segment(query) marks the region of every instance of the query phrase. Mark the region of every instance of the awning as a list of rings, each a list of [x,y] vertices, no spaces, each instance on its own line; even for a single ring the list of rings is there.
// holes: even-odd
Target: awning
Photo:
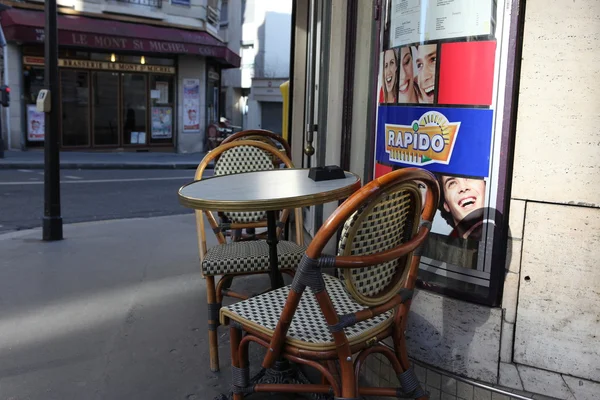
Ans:
[[[157,53],[166,54],[182,54],[199,55],[213,58],[225,68],[238,68],[240,64],[240,57],[229,49],[224,43],[205,32],[130,23],[79,16],[59,15],[57,20],[59,45],[75,47],[116,51],[129,51],[147,54]],[[15,41],[23,43],[43,43],[45,38],[44,30],[45,20],[43,12],[13,8],[0,13],[2,26],[7,41]]]

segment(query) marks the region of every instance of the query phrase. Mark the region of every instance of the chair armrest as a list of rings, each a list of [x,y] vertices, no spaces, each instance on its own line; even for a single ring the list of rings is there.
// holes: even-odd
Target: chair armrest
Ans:
[[[345,328],[367,320],[384,313],[412,299],[414,292],[412,289],[402,289],[400,292],[387,302],[379,306],[365,309],[351,314],[347,314],[339,316],[339,322],[334,325],[330,325],[329,329],[332,333],[341,331]]]

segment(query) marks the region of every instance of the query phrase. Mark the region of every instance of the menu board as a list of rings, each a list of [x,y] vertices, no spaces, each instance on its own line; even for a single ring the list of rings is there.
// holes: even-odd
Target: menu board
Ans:
[[[503,266],[487,258],[498,218],[496,199],[498,167],[494,163],[494,151],[501,146],[497,125],[500,53],[499,40],[496,35],[495,16],[505,8],[494,0],[391,0],[384,19],[381,47],[378,56],[377,114],[375,137],[374,178],[401,168],[416,167],[426,169],[434,174],[441,188],[441,194],[429,239],[423,250],[418,283],[425,288],[480,302],[493,303],[498,299],[492,281]]]
[[[392,47],[413,43],[462,37],[486,35],[491,35],[494,0],[392,0],[391,4],[390,17],[389,42]]]

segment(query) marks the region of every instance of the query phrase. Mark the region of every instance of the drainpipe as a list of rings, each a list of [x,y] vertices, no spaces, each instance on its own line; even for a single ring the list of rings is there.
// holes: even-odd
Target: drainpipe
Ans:
[[[3,55],[3,63],[4,83],[8,85],[8,81],[6,45],[6,41],[4,33],[0,23],[0,47],[2,47]],[[10,121],[9,114],[9,108],[6,108],[7,111],[5,115],[6,119],[7,133],[7,149],[10,150],[11,146],[10,128],[9,121]],[[2,133],[1,128],[1,114],[4,114],[4,110],[0,110],[0,158],[4,158],[4,151],[5,147]],[[0,8],[0,12],[1,11],[7,8]]]
[[[352,131],[353,106],[354,96],[354,82],[355,74],[357,25],[358,5],[358,0],[350,0],[347,4],[346,33],[345,44],[345,57],[344,76],[342,125],[341,156],[341,163],[340,167],[346,171],[350,171],[350,164]]]

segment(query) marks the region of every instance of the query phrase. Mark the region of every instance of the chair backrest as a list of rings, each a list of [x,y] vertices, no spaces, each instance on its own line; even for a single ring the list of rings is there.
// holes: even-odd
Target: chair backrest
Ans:
[[[271,154],[258,147],[249,145],[236,146],[221,152],[220,157],[215,160],[214,171],[215,176],[227,175],[274,169]],[[249,223],[263,220],[267,217],[265,212],[225,212],[224,214],[230,221],[238,223]]]
[[[317,233],[307,251],[307,255],[312,258],[318,258],[325,244],[338,229],[342,227],[336,264],[345,267],[339,269],[340,276],[348,292],[361,304],[372,307],[383,304],[396,295],[401,288],[413,289],[417,271],[412,271],[414,262],[411,251],[405,251],[395,258],[388,255],[408,246],[418,247],[427,236],[439,196],[439,187],[433,175],[423,170],[410,168],[392,172],[367,184],[340,206]],[[427,187],[424,207],[422,203],[422,193],[417,183],[424,183]],[[427,228],[424,236],[420,231],[423,221]],[[346,268],[349,264],[358,268]]]
[[[291,157],[291,149],[287,141],[282,136],[267,130],[254,129],[250,130],[246,130],[238,132],[224,139],[221,144],[225,144],[240,140],[254,140],[273,145],[279,149],[283,149],[285,155],[289,158]],[[271,158],[275,166],[282,164],[281,160],[278,156],[278,154],[273,154]]]

